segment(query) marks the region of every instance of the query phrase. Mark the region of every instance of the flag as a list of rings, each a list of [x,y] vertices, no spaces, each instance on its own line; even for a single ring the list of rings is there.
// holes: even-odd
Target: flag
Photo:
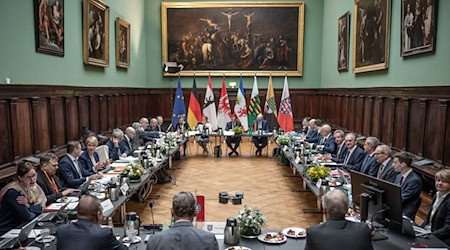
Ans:
[[[294,125],[292,109],[291,101],[289,93],[287,76],[286,75],[284,82],[284,86],[280,104],[278,118],[278,122],[280,126],[280,128],[287,132],[293,131],[294,129]]]
[[[270,76],[269,79],[268,87],[266,97],[264,108],[264,116],[268,123],[268,127],[269,131],[272,131],[276,126],[277,128],[277,110],[276,106],[274,93],[272,81],[272,76]]]
[[[257,78],[255,74],[254,79],[254,81],[252,90],[251,97],[249,104],[248,123],[249,124],[251,125],[256,119],[258,114],[262,113],[261,112],[260,100],[258,87],[257,82]]]
[[[178,83],[176,92],[175,97],[173,112],[172,119],[172,126],[174,127],[178,124],[178,120],[180,116],[186,117],[186,111],[184,102],[184,98],[182,90],[180,81],[180,77],[178,77]]]
[[[231,110],[228,97],[227,90],[226,91],[225,77],[223,77],[222,86],[219,102],[218,113],[217,123],[219,128],[225,128],[227,123],[231,121]]]
[[[187,122],[190,128],[193,129],[197,126],[198,122],[201,122],[202,120],[201,107],[200,109],[199,99],[197,91],[195,78],[194,77],[193,84],[193,85],[190,96],[189,105],[188,109]]]
[[[214,97],[214,93],[213,91],[211,78],[209,75],[208,80],[208,85],[207,85],[205,97],[203,107],[203,114],[208,117],[209,121],[210,124],[213,131],[217,130],[218,126],[217,127],[217,122],[216,107]]]
[[[247,111],[245,95],[244,94],[244,89],[243,85],[242,74],[240,78],[240,83],[238,91],[237,96],[236,102],[234,108],[234,112],[238,120],[240,121],[245,132],[246,130],[247,132],[248,128]]]

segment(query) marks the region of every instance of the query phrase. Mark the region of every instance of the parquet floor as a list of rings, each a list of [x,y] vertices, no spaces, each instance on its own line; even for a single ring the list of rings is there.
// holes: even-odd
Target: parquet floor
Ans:
[[[240,208],[245,205],[261,208],[268,219],[266,228],[281,229],[291,226],[306,228],[319,222],[322,218],[322,214],[306,214],[302,212],[302,208],[315,208],[316,200],[313,194],[309,192],[291,192],[293,188],[301,186],[301,179],[297,177],[286,177],[282,175],[291,173],[291,169],[279,164],[280,158],[249,156],[250,143],[246,137],[241,145],[242,156],[236,157],[230,157],[226,155],[220,158],[215,158],[211,156],[190,156],[178,161],[174,161],[174,166],[179,169],[170,170],[172,175],[176,176],[176,184],[155,185],[153,189],[153,195],[160,195],[159,199],[154,200],[153,213],[155,223],[170,222],[170,209],[173,196],[180,191],[196,192],[205,196],[206,202],[205,209],[207,221],[224,221],[231,216],[235,216]],[[151,209],[144,204],[133,201],[127,203],[127,210],[139,212],[143,223],[152,223]],[[230,202],[226,204],[219,204],[218,195],[222,190],[232,194],[236,191],[244,191],[244,198],[241,205],[234,205]],[[195,144],[191,144],[191,154],[195,154]],[[226,144],[222,144],[222,148],[225,152]],[[270,144],[270,152],[274,144]]]

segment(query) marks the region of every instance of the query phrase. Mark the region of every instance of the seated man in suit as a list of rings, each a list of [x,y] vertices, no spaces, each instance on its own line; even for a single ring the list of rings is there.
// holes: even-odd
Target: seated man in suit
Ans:
[[[348,151],[344,159],[343,164],[344,168],[349,171],[351,170],[360,171],[361,166],[365,156],[364,150],[360,147],[357,145],[356,136],[354,133],[347,133],[345,137],[345,142],[348,149]]]
[[[89,174],[83,173],[83,169],[79,165],[78,159],[81,153],[81,144],[77,141],[70,141],[67,146],[67,153],[65,157],[60,161],[59,166],[59,172],[63,187],[70,188],[77,188],[87,180],[85,179],[94,180],[102,177],[98,174],[92,175],[88,177],[82,177]]]
[[[310,127],[309,128],[309,123],[311,119],[311,117],[304,117],[302,121],[302,127],[299,133],[300,133],[306,136]]]
[[[378,169],[377,176],[375,176],[379,179],[388,181],[394,183],[396,177],[397,177],[398,173],[395,172],[392,165],[393,161],[391,157],[390,157],[392,152],[391,148],[388,146],[383,144],[376,147],[375,152],[374,154],[376,158],[378,163],[380,164]]]
[[[179,249],[206,250],[217,250],[219,249],[217,241],[213,234],[197,228],[193,226],[192,222],[196,212],[196,198],[189,192],[180,192],[174,196],[171,211],[174,218],[174,223],[170,229],[157,233],[150,238],[147,244],[147,250]]]
[[[348,221],[344,218],[349,206],[349,201],[346,195],[340,190],[333,190],[326,193],[323,198],[323,207],[326,218],[326,222],[311,227],[307,229],[305,250],[314,250],[318,249],[322,250],[333,249],[360,250],[368,250],[373,249],[371,237],[371,231],[366,224],[359,223]]]
[[[226,143],[227,145],[231,150],[232,151],[227,154],[230,156],[232,156],[233,152],[237,156],[239,155],[237,151],[238,146],[239,147],[241,140],[241,136],[239,135],[237,136],[227,136],[226,139]],[[236,127],[242,127],[241,123],[238,121],[236,121],[236,115],[233,114],[231,117],[231,121],[226,124],[226,126],[225,130],[227,131],[231,130]],[[234,148],[233,146],[232,144],[234,144]]]
[[[189,131],[189,125],[185,122],[184,118],[185,117],[181,115],[178,119],[178,122],[175,127],[175,131],[180,134],[182,135]],[[188,140],[184,143],[183,144],[183,155],[186,156],[186,152]]]
[[[40,165],[37,171],[36,170],[37,176],[37,183],[41,188],[44,192],[47,198],[47,205],[56,202],[56,200],[64,196],[70,195],[72,193],[79,190],[73,189],[67,189],[63,188],[56,173],[58,169],[58,158],[55,154],[51,153],[44,153],[40,158]]]
[[[133,148],[134,138],[135,140],[136,130],[132,127],[127,127],[125,131],[125,136],[124,134],[123,142],[125,146],[128,153],[128,155],[132,155],[132,152],[138,148]]]
[[[133,140],[132,141],[132,148],[135,150],[139,148],[140,146],[144,146],[143,136],[144,130],[139,122],[133,122],[132,126],[135,130],[135,136]]]
[[[428,230],[432,232],[432,234],[450,246],[450,183],[450,169],[440,169],[435,175],[435,187],[437,192],[433,198],[432,206],[428,212],[425,220],[421,226]]]
[[[163,116],[159,115],[156,117],[157,121],[157,127],[159,132],[163,132],[165,133],[167,129],[167,125],[166,127],[164,124]]]
[[[366,154],[361,167],[360,172],[371,176],[376,177],[377,176],[379,164],[376,159],[375,154],[375,150],[379,143],[379,140],[375,137],[367,137],[364,144],[364,150]]]
[[[327,154],[325,155],[325,159],[330,160],[337,163],[343,163],[344,160],[348,150],[344,140],[345,135],[344,131],[340,130],[336,130],[333,134],[333,136],[335,139],[336,146],[336,150],[335,154]]]
[[[78,221],[58,226],[56,234],[57,242],[57,249],[62,250],[97,249],[110,250],[126,250],[128,249],[123,243],[116,239],[111,228],[105,228],[100,226],[103,219],[102,207],[99,199],[91,195],[83,195],[80,200],[77,211]]]
[[[118,128],[114,129],[111,135],[111,137],[106,144],[108,146],[109,152],[109,158],[114,161],[120,159],[120,157],[127,157],[128,153],[127,148],[123,142],[122,143],[123,137],[124,135],[122,130]]]
[[[143,130],[147,129],[147,128],[149,125],[149,121],[146,117],[142,117],[139,121],[139,123],[140,123]]]
[[[319,135],[320,135],[318,127],[316,123],[316,119],[311,119],[309,123],[310,124],[309,127],[305,141],[309,143],[317,143],[318,139],[319,139]]]
[[[411,167],[412,159],[408,153],[404,152],[399,152],[393,156],[393,167],[395,172],[400,173],[395,179],[394,183],[400,185],[401,189],[402,210],[404,215],[414,221],[416,213],[420,204],[419,201],[420,195],[422,188],[422,181],[420,176],[415,173]]]
[[[257,149],[255,153],[255,155],[262,155],[262,150],[266,147],[268,142],[268,138],[263,136],[259,136],[255,135],[258,131],[268,132],[268,128],[267,121],[262,118],[264,118],[262,114],[257,114],[257,119],[253,122],[252,127],[252,129],[254,134],[252,138],[252,142],[255,146]]]
[[[327,124],[326,124],[321,127],[320,131],[320,135],[315,149],[322,150],[326,153],[333,154],[336,152],[336,146],[335,139],[331,134],[332,129],[330,128],[332,127]]]
[[[144,143],[151,142],[153,142],[160,138],[160,133],[162,133],[163,132],[159,132],[157,120],[156,118],[152,118],[150,121],[150,125],[144,130]]]

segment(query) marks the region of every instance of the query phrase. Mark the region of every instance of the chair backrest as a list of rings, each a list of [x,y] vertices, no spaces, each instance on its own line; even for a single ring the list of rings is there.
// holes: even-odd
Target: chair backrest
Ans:
[[[99,160],[103,162],[109,159],[109,150],[107,145],[101,145],[96,148],[96,151],[99,155]]]

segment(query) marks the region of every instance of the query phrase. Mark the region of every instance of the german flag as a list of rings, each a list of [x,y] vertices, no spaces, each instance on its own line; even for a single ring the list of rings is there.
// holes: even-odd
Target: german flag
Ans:
[[[193,85],[190,96],[187,118],[187,120],[188,124],[191,129],[194,129],[198,123],[202,121],[202,115],[201,108],[197,91],[195,77],[193,81]]]

